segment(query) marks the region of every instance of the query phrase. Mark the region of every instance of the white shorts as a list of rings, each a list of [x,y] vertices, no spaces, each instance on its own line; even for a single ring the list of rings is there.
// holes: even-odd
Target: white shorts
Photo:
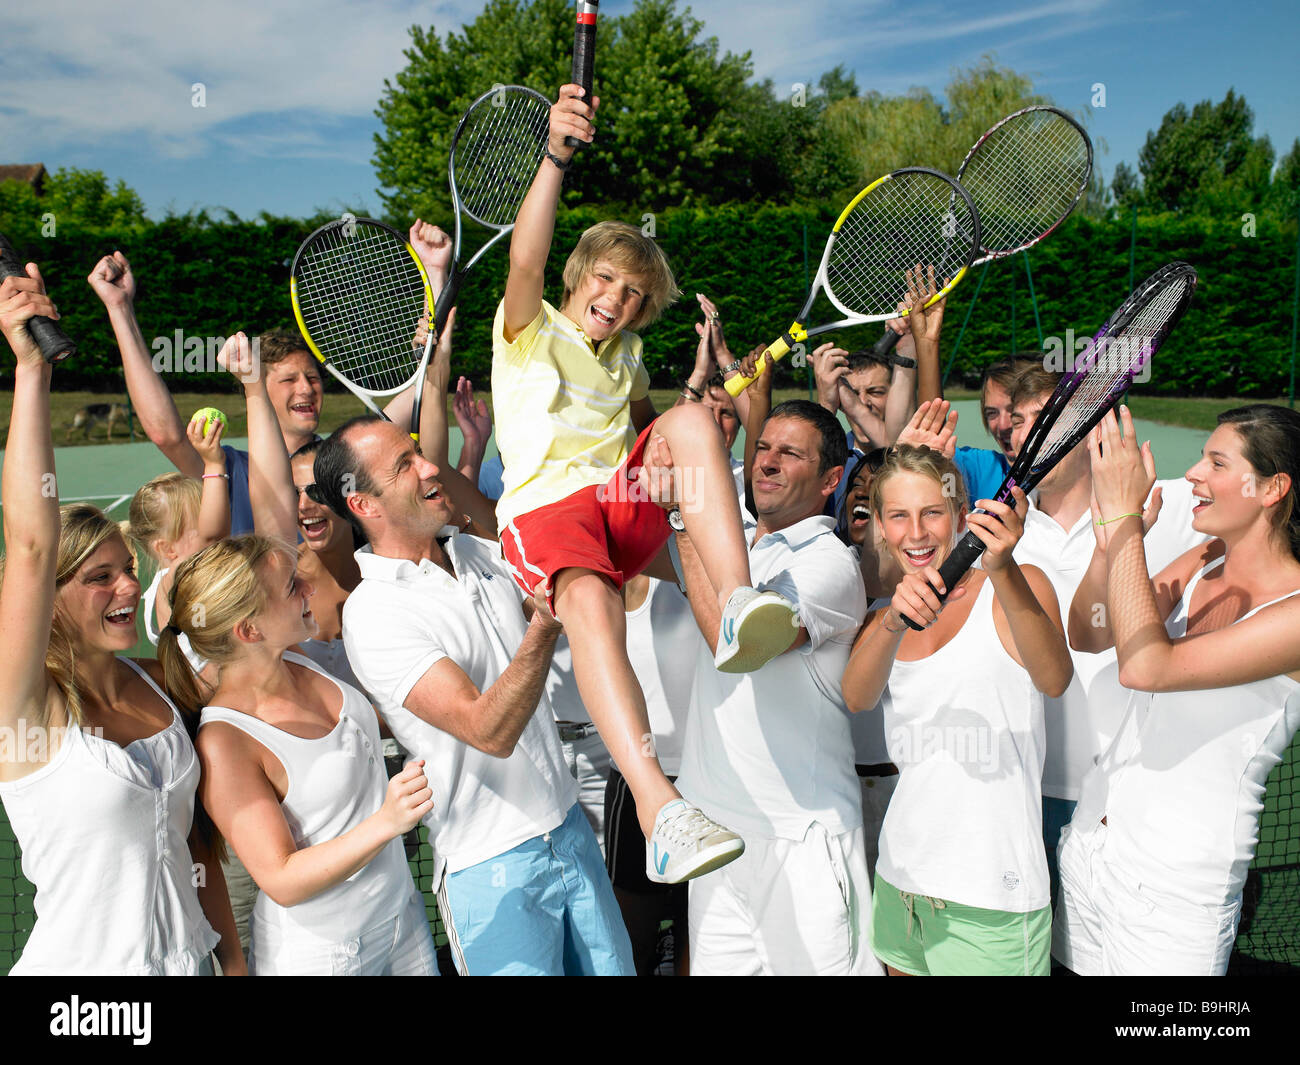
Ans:
[[[1083,836],[1072,825],[1063,830],[1059,848],[1060,890],[1053,929],[1052,957],[1079,975],[1224,975],[1234,945],[1242,898],[1217,906],[1198,905],[1173,896],[1141,881],[1140,871],[1122,869],[1104,858],[1107,827],[1099,824],[1095,830]]]
[[[862,828],[836,836],[814,823],[802,841],[745,836],[745,854],[718,871],[690,881],[689,900],[690,970],[692,975],[883,975],[881,967],[871,952],[869,935],[871,899]]]
[[[415,890],[397,916],[355,937],[332,942],[299,930],[266,924],[253,915],[248,973],[258,976],[286,975],[406,976],[439,974],[423,896]]]

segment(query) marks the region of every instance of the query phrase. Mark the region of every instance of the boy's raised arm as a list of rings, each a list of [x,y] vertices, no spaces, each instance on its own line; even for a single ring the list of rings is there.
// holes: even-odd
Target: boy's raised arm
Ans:
[[[572,136],[583,142],[592,142],[595,129],[591,121],[598,99],[590,107],[581,97],[583,90],[575,84],[561,86],[559,100],[551,108],[547,151],[528,194],[519,211],[511,238],[509,268],[504,297],[504,328],[506,340],[511,341],[531,323],[541,309],[545,267],[553,235],[556,208],[563,179],[563,170],[551,157],[567,165],[575,151],[565,144],[565,137]]]

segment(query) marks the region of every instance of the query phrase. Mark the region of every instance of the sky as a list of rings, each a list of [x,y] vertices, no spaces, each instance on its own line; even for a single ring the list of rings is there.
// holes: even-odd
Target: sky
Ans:
[[[484,0],[439,3],[408,0],[216,0],[212,3],[142,0],[112,5],[88,0],[46,0],[32,5],[6,4],[0,19],[0,162],[91,168],[124,180],[142,196],[151,217],[203,207],[298,216],[350,207],[380,210],[372,164],[375,109],[385,83],[402,69],[411,24],[431,26],[443,36],[477,17]],[[841,63],[855,74],[859,88],[892,95],[920,85],[940,96],[952,74],[992,52],[999,64],[1032,76],[1037,89],[1070,110],[1091,105],[1104,85],[1104,107],[1094,107],[1089,125],[1105,180],[1121,159],[1133,166],[1145,137],[1174,103],[1221,100],[1230,86],[1245,97],[1256,115],[1256,134],[1268,134],[1279,155],[1300,135],[1300,4],[1289,2],[1153,2],[1149,0],[993,0],[973,5],[873,0],[695,0],[689,7],[725,52],[750,53],[755,79],[770,78],[784,91]],[[631,0],[605,0],[602,16],[630,11]],[[195,107],[195,84],[203,84],[203,107]]]

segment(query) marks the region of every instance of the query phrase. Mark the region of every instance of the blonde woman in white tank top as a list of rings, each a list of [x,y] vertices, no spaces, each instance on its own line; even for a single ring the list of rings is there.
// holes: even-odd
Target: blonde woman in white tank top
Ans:
[[[1194,488],[1193,528],[1217,538],[1178,559],[1153,579],[1148,575],[1142,537],[1157,515],[1141,508],[1156,474],[1148,444],[1138,448],[1128,410],[1109,416],[1090,438],[1098,545],[1069,611],[1071,643],[1080,650],[1116,649],[1122,682],[1131,692],[1124,721],[1113,743],[1083,782],[1079,804],[1061,843],[1062,880],[1053,951],[1070,969],[1085,974],[1223,974],[1235,939],[1245,875],[1255,849],[1266,778],[1300,725],[1300,506],[1295,495],[1300,471],[1300,414],[1282,407],[1256,405],[1225,412],[1187,478]]]
[[[203,803],[262,891],[253,909],[249,969],[255,974],[434,975],[437,971],[423,901],[412,880],[400,839],[433,807],[422,760],[411,762],[389,783],[383,761],[376,713],[362,694],[292,651],[318,631],[309,606],[313,586],[296,575],[296,556],[286,543],[255,536],[243,536],[209,547],[178,566],[173,591],[173,622],[162,633],[159,648],[170,691],[181,706],[202,711],[197,747],[205,768]],[[179,645],[180,632],[218,671],[218,688],[209,694],[201,689]]]
[[[5,648],[0,677],[0,798],[23,852],[23,870],[36,887],[36,924],[13,971],[17,974],[161,975],[211,973],[213,947],[226,972],[239,974],[244,968],[219,866],[193,825],[199,768],[193,745],[177,710],[160,689],[157,663],[120,657],[135,645],[140,592],[132,558],[116,524],[87,503],[58,508],[48,402],[51,372],[24,325],[33,314],[56,314],[37,273],[0,284],[0,324],[17,358],[13,407],[3,469],[5,556],[0,598],[0,644]]]
[[[934,450],[899,445],[885,460],[872,487],[872,510],[885,544],[904,574],[889,605],[880,600],[859,637],[842,681],[849,710],[864,711],[882,703],[889,754],[901,774],[883,824],[873,897],[872,949],[895,975],[1047,975],[1051,924],[1046,862],[1041,843],[1040,782],[1044,747],[1042,694],[1060,695],[1073,672],[1051,583],[1038,568],[1018,566],[1011,554],[1022,533],[1027,500],[1017,489],[1016,507],[979,500],[990,514],[966,514],[957,467]],[[968,526],[987,544],[980,569],[971,571],[940,604],[938,569]],[[906,628],[904,614],[926,626],[919,633]]]

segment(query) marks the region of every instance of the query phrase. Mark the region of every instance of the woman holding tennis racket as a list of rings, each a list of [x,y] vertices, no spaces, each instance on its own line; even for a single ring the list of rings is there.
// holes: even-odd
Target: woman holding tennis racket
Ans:
[[[1181,556],[1153,579],[1148,574],[1142,537],[1156,515],[1142,506],[1156,476],[1149,445],[1138,447],[1129,411],[1110,413],[1089,437],[1097,542],[1093,560],[1070,608],[1070,642],[1079,650],[1117,649],[1121,682],[1132,691],[1120,731],[1082,785],[1079,803],[1060,844],[1061,888],[1053,946],[1057,959],[1079,974],[1224,974],[1234,944],[1246,874],[1256,846],[1266,778],[1300,725],[1300,504],[1300,413],[1261,403],[1224,412],[1187,478],[1194,488],[1193,528],[1217,538]]]
[[[1059,695],[1069,683],[1072,667],[1051,585],[1039,569],[1018,566],[1011,555],[1022,532],[1027,499],[1017,488],[1014,506],[980,500],[986,513],[966,511],[961,477],[951,460],[928,448],[895,447],[877,472],[872,488],[872,514],[884,543],[903,574],[891,601],[868,617],[843,676],[844,701],[853,712],[883,705],[888,753],[901,773],[882,828],[873,897],[872,950],[896,975],[1048,974],[1051,916],[1047,869],[1041,842],[1040,780],[1044,750],[1043,694]],[[967,527],[986,544],[982,569],[970,571],[941,605],[939,567]],[[909,631],[905,616],[921,623],[922,631]]]
[[[176,705],[163,693],[158,663],[122,657],[135,644],[140,592],[134,562],[116,523],[88,503],[58,507],[48,405],[51,371],[25,324],[36,314],[58,318],[34,266],[27,278],[7,278],[0,287],[0,325],[16,357],[14,401],[3,470],[5,556],[0,598],[0,630],[7,657],[0,678],[0,752],[0,797],[23,852],[23,871],[36,886],[37,921],[13,974],[211,975],[213,947],[226,974],[245,972],[220,866],[194,823],[200,765]]]

